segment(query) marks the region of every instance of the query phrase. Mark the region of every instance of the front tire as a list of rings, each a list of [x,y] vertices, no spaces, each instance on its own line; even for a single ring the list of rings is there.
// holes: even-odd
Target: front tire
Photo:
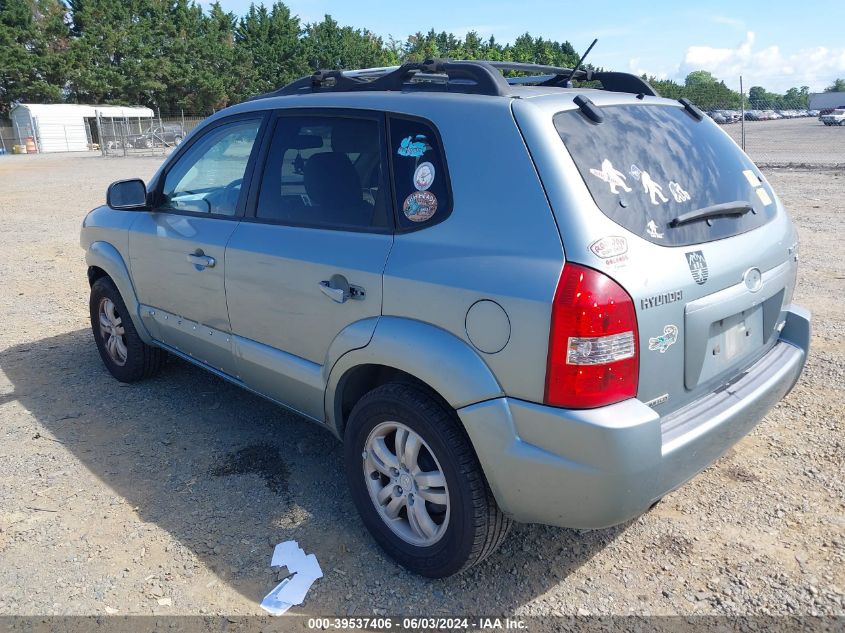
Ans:
[[[403,567],[424,576],[439,578],[457,573],[483,560],[502,543],[512,524],[498,508],[467,436],[454,412],[422,387],[398,383],[388,383],[368,392],[353,408],[345,433],[345,466],[353,500],[364,523],[380,546]]]
[[[160,348],[147,345],[139,336],[120,293],[112,280],[107,277],[101,277],[92,285],[89,304],[91,324],[94,337],[101,359],[108,370],[118,381],[129,383],[139,381],[150,377],[159,372],[166,359],[166,352]]]

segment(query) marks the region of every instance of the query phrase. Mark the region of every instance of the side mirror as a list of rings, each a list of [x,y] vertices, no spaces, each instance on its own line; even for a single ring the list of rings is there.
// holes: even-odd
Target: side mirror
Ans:
[[[107,205],[112,208],[125,210],[142,209],[147,208],[147,193],[145,183],[140,179],[129,179],[114,182],[108,187],[107,194]]]

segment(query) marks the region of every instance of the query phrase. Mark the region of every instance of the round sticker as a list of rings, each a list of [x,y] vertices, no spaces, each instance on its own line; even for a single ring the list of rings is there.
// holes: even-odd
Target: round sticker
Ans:
[[[416,189],[422,191],[428,190],[433,183],[435,175],[435,169],[431,162],[422,162],[415,170],[413,179]]]
[[[431,218],[435,213],[437,209],[437,198],[431,193],[427,191],[416,191],[407,196],[403,204],[403,211],[405,216],[410,220],[414,222],[422,222]]]

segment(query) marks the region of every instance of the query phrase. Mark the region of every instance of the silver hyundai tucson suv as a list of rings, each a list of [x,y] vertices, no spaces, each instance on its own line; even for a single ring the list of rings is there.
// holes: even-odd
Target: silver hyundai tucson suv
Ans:
[[[793,304],[799,238],[783,206],[761,172],[721,129],[689,102],[660,98],[644,80],[623,73],[576,71],[573,79],[601,83],[602,89],[572,88],[570,70],[503,63],[436,60],[353,72],[321,71],[274,92],[218,112],[189,134],[146,185],[138,179],[111,184],[106,203],[86,216],[80,236],[89,269],[91,324],[105,368],[124,383],[148,378],[172,354],[299,413],[344,441],[346,477],[361,519],[381,546],[404,567],[432,578],[454,574],[486,558],[503,541],[513,521],[598,529],[627,521],[700,472],[752,429],[795,384],[804,367],[810,340],[809,312]]]

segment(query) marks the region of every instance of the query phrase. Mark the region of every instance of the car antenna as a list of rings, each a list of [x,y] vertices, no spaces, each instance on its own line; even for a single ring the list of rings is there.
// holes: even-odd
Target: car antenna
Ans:
[[[583,63],[585,59],[597,42],[597,38],[595,38],[588,48],[580,58],[577,64],[572,70],[566,80],[564,85],[568,88],[572,88],[572,80],[577,71],[579,70]]]

